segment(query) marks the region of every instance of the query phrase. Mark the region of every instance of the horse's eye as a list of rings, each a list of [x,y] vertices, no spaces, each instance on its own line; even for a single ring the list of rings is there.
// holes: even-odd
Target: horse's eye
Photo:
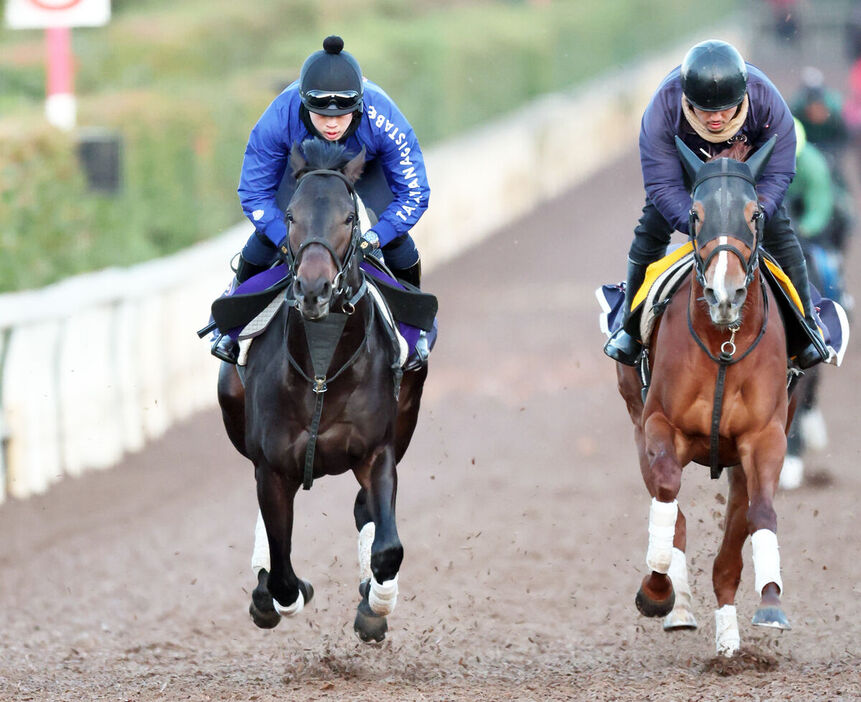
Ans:
[[[285,220],[291,223],[293,223],[294,219],[292,213],[288,210],[285,214]]]
[[[355,220],[355,216],[354,213],[350,213],[346,218],[346,224],[350,224]]]

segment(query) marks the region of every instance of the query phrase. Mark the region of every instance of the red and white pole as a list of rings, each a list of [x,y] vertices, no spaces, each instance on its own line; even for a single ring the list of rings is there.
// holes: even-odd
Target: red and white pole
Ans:
[[[71,44],[71,29],[65,26],[45,28],[45,35],[47,60],[46,103],[45,107],[47,120],[51,124],[63,130],[72,130],[76,124],[76,104],[73,81],[74,71]]]

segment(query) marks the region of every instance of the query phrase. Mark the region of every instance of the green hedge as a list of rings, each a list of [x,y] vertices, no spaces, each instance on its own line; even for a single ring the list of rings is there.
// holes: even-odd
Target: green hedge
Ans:
[[[124,187],[118,196],[90,193],[77,161],[75,137],[47,128],[42,119],[41,34],[34,32],[5,33],[0,41],[0,115],[0,241],[5,255],[0,259],[0,291],[45,285],[73,273],[114,265],[126,265],[169,253],[215,235],[242,218],[235,191],[245,142],[255,120],[279,90],[296,77],[303,60],[330,33],[340,33],[368,76],[383,86],[404,110],[425,146],[496,117],[539,94],[565,88],[676,42],[692,28],[723,18],[737,2],[705,4],[665,0],[562,1],[429,3],[422,0],[345,0],[327,8],[317,0],[199,0],[113,0],[114,17],[109,27],[74,31],[80,123],[117,129],[123,137]]]

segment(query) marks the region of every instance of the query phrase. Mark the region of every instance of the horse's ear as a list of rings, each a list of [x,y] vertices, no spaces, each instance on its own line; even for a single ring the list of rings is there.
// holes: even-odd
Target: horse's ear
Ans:
[[[366,148],[363,146],[359,154],[352,159],[344,166],[343,171],[344,174],[351,183],[355,183],[361,175],[365,164]]]
[[[758,181],[764,170],[773,152],[778,135],[774,135],[746,161],[751,170],[754,181]]]
[[[704,163],[678,136],[675,136],[675,142],[676,148],[683,166],[689,177],[692,181],[696,179],[696,174]]]
[[[291,172],[295,179],[298,175],[298,174],[307,167],[307,163],[300,151],[300,147],[298,142],[294,142],[290,150],[289,161]]]

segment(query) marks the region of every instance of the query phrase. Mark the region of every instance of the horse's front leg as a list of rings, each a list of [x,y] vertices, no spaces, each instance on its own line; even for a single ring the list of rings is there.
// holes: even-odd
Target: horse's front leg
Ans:
[[[362,487],[357,497],[354,512],[359,533],[360,591],[362,597],[353,628],[363,641],[383,641],[387,629],[386,617],[395,609],[398,591],[397,575],[403,556],[403,548],[398,536],[395,518],[395,506],[397,483],[394,448],[389,444],[372,458],[368,467],[355,473]]]
[[[265,568],[258,569],[258,585],[252,597],[251,614],[260,627],[254,611],[255,606],[260,610],[258,599],[264,606],[261,614],[266,618],[267,612],[265,596],[267,592],[272,597],[272,604],[277,615],[292,617],[299,613],[313,597],[313,589],[309,582],[298,579],[292,567],[291,558],[294,499],[299,486],[299,481],[287,478],[264,462],[256,466],[258,501],[262,518],[262,526],[259,519],[255,535],[255,558],[261,546],[257,542],[264,534],[267,538],[271,569],[267,574]],[[255,563],[255,568],[262,563]]]
[[[682,470],[676,454],[674,439],[675,432],[664,416],[654,412],[644,422],[644,434],[645,459],[643,466],[644,479],[652,497],[649,520],[649,542],[646,561],[651,572],[643,580],[636,596],[635,603],[639,611],[646,616],[652,617],[665,616],[672,611],[675,601],[675,594],[672,581],[668,574],[673,560],[674,542],[676,538],[678,510],[677,496],[680,488]],[[682,530],[680,543],[684,548],[684,530]],[[683,548],[676,549],[683,553]]]
[[[761,596],[760,605],[753,617],[753,624],[785,630],[791,627],[781,605],[780,595],[783,591],[777,535],[777,518],[773,503],[786,450],[786,438],[783,425],[774,422],[756,436],[749,444],[739,446],[747,481],[747,490],[750,501],[747,513],[748,528],[751,535],[756,592]]]
[[[742,466],[734,466],[725,469],[729,483],[729,489],[723,539],[713,566],[713,585],[718,607],[715,612],[715,638],[717,654],[729,657],[740,649],[740,637],[734,600],[740,581],[743,565],[742,548],[748,533],[747,511],[748,501],[746,478]]]

